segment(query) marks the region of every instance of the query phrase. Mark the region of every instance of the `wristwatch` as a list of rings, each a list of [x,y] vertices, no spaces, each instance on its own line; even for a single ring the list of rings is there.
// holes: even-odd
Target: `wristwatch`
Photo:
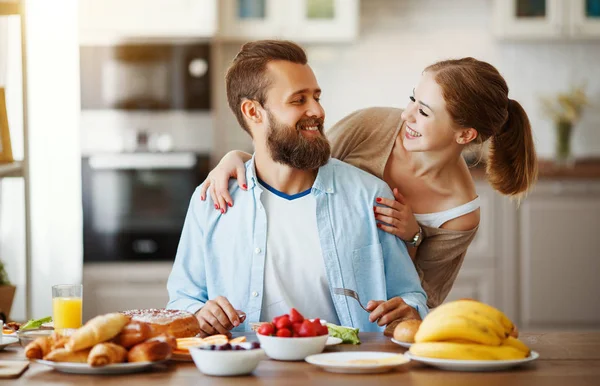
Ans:
[[[414,248],[418,247],[421,243],[423,239],[423,232],[421,227],[419,225],[419,230],[412,239],[411,241],[407,241],[406,243]]]

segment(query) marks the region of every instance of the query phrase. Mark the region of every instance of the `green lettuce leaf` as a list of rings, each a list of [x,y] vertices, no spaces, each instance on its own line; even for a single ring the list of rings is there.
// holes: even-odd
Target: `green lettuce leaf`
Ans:
[[[40,328],[42,324],[51,322],[52,321],[52,317],[48,316],[40,319],[34,320],[32,319],[27,322],[20,327],[20,330],[31,329]]]

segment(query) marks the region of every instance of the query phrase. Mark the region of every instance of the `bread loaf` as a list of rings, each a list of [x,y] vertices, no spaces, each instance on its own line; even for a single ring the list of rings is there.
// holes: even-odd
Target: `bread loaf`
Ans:
[[[120,313],[112,313],[110,314],[100,315],[88,321],[85,325],[74,332],[65,346],[69,351],[78,351],[83,349],[90,348],[99,343],[101,343],[113,338],[120,333],[124,326],[129,322],[130,318]]]
[[[401,322],[395,327],[393,335],[394,339],[398,341],[410,343],[414,343],[414,338],[416,333],[418,329],[421,324],[421,320],[409,319],[411,320],[406,320]]]
[[[137,345],[131,348],[128,354],[128,362],[152,362],[164,360],[170,358],[172,352],[172,348],[170,343],[160,337],[153,338],[143,343]]]
[[[113,342],[124,347],[128,349],[134,346],[147,340],[153,336],[153,330],[149,324],[137,321],[130,321],[117,336]]]
[[[126,359],[128,354],[126,349],[119,345],[112,343],[99,343],[92,348],[89,354],[87,359],[87,363],[91,366],[96,367],[103,366],[111,364],[119,363],[123,363]]]
[[[197,335],[200,331],[200,326],[195,316],[188,312],[179,310],[159,309],[140,309],[138,310],[130,310],[121,312],[125,315],[129,316],[132,320],[149,324],[153,331],[152,335],[166,334],[177,338],[192,337]]]
[[[88,356],[90,352],[90,349],[86,349],[78,351],[70,351],[64,348],[60,348],[52,351],[42,359],[57,362],[65,362],[82,363],[86,363]]]

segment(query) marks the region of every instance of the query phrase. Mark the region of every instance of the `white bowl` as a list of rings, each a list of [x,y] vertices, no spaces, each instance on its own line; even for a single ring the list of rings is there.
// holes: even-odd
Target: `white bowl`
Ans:
[[[256,334],[259,340],[263,349],[270,358],[278,360],[291,361],[298,361],[303,360],[308,356],[320,353],[324,350],[329,336],[325,335],[314,337],[295,337],[285,338]]]
[[[245,343],[232,344],[232,346],[242,346],[248,350],[233,350],[221,351],[202,349],[201,346],[189,348],[190,353],[197,368],[203,373],[207,375],[220,376],[232,376],[248,374],[254,371],[260,361],[265,355],[264,349],[249,349],[251,344],[247,342]]]

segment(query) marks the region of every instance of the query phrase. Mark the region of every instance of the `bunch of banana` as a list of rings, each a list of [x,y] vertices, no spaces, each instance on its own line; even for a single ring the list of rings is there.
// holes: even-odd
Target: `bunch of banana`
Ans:
[[[418,356],[448,359],[483,360],[498,360],[521,359],[529,355],[529,349],[524,343],[510,335],[516,328],[507,316],[499,310],[487,304],[472,300],[459,300],[443,304],[429,313],[422,322],[415,336],[415,343],[410,347],[410,352]]]

